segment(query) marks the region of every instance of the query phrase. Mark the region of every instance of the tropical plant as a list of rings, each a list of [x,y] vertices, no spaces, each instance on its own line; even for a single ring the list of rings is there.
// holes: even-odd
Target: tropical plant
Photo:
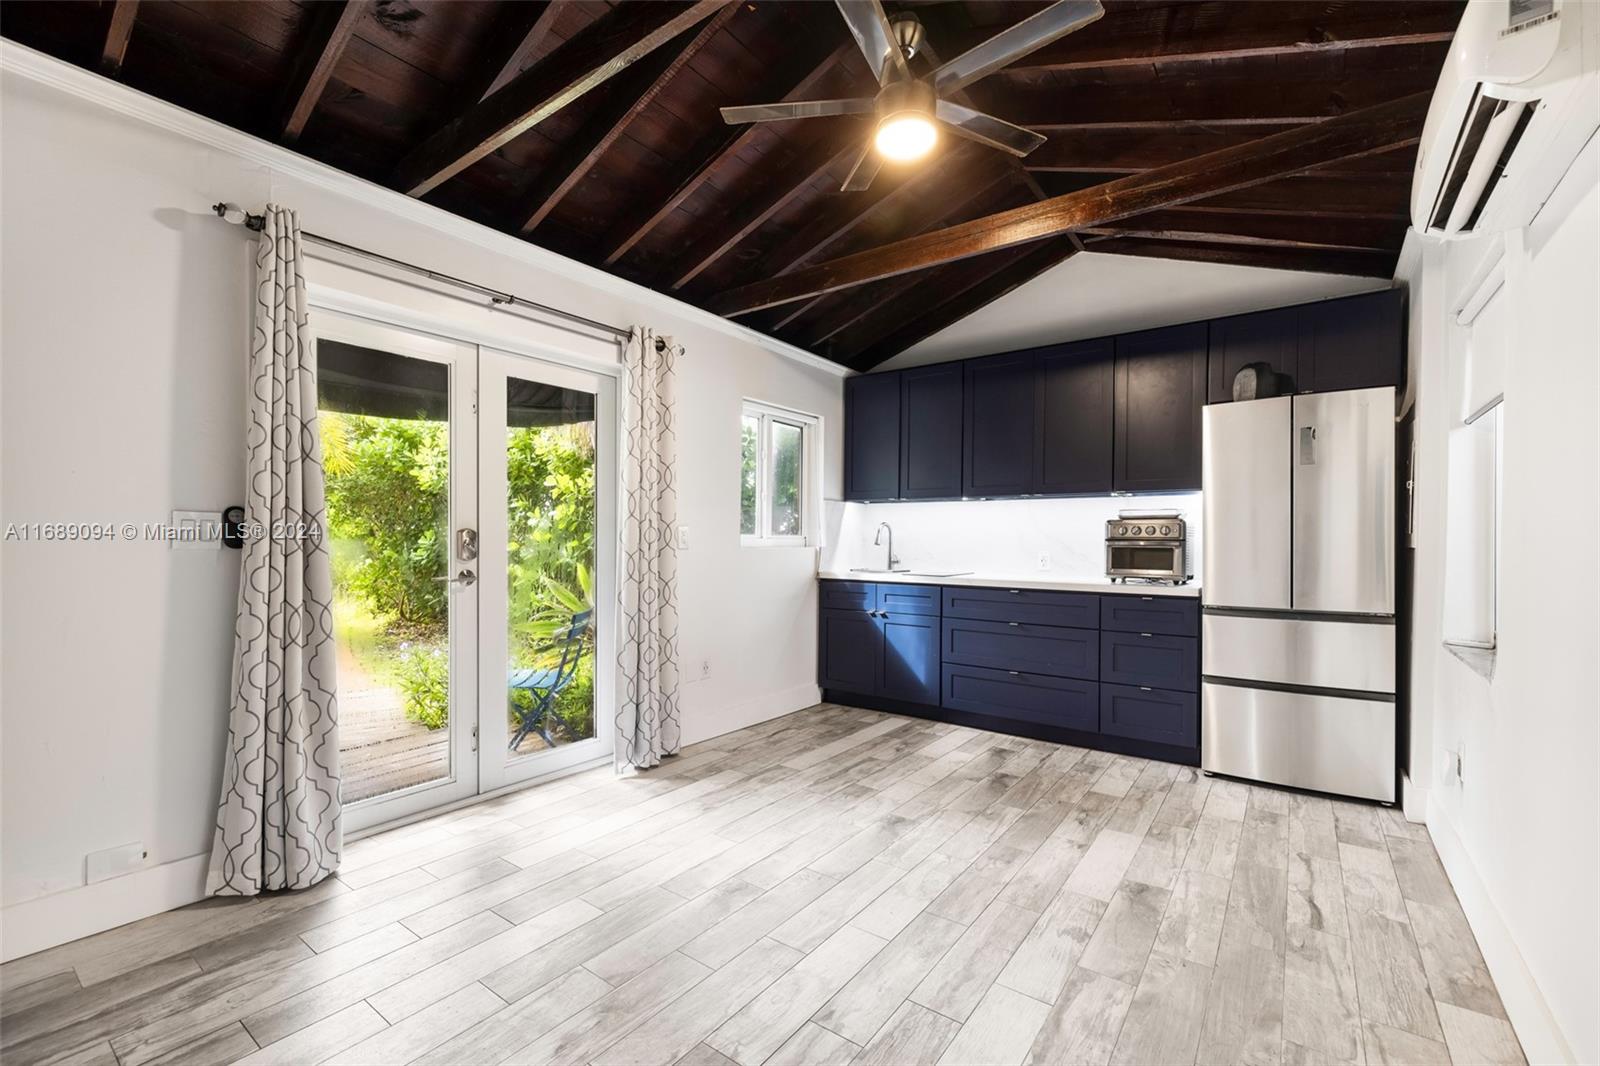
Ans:
[[[448,723],[449,687],[448,657],[443,646],[409,647],[395,665],[395,674],[405,697],[404,711],[407,717],[430,729],[440,729]]]

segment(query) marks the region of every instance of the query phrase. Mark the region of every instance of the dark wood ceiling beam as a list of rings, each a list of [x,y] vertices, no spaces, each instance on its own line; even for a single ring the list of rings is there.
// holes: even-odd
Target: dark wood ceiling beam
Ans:
[[[841,146],[834,138],[819,140],[800,156],[783,166],[781,180],[761,180],[759,175],[752,177],[753,193],[713,224],[708,234],[697,242],[666,274],[673,290],[681,289],[729,253],[775,215],[791,204],[819,178],[834,173],[842,180],[846,166],[860,151],[860,141],[870,133],[864,125],[851,123],[856,133]]]
[[[668,196],[650,205],[618,226],[607,242],[609,249],[603,261],[604,265],[612,266],[626,255],[756,138],[760,132],[760,124],[730,127],[722,126],[719,117],[709,132],[685,157],[687,161]],[[779,84],[761,87],[751,94],[753,99],[797,100],[809,97],[840,63],[857,52],[854,42],[848,41],[835,47],[819,61],[812,52],[808,57],[803,45],[796,49],[800,70],[783,69],[774,81]]]
[[[100,70],[108,76],[117,77],[124,62],[138,8],[138,0],[114,0],[108,26],[100,57]]]
[[[1221,244],[1194,243],[1130,238],[1086,240],[1086,251],[1097,253],[1229,264],[1273,269],[1380,278],[1392,278],[1398,253],[1255,247]]]
[[[1327,176],[1315,170],[1252,187],[1205,198],[1183,205],[1187,210],[1255,214],[1275,214],[1338,219],[1352,216],[1409,221],[1410,176],[1368,175],[1358,180]]]
[[[309,30],[296,52],[290,77],[285,87],[281,109],[280,139],[290,144],[298,139],[326,88],[336,65],[370,6],[367,0],[329,0],[311,7]]]
[[[1408,181],[1412,178],[1414,153],[1402,158],[1397,150],[1414,149],[1421,139],[1414,138],[1397,144],[1395,148],[1383,153],[1325,164],[1310,168],[1301,173],[1318,175],[1327,178],[1344,178],[1358,181],[1386,177],[1400,177]],[[1131,166],[1135,159],[1110,157],[1104,162],[1098,162],[1087,156],[1076,162],[1068,163],[1047,160],[1043,165],[1035,165],[1031,160],[1026,164],[1029,171],[1035,173],[1092,174],[1119,176],[1140,173],[1157,166],[1170,165],[1199,153],[1181,153],[1174,151],[1167,154],[1173,157],[1166,162]],[[1248,137],[1235,143],[1246,143],[1259,137]]]
[[[1299,55],[1446,42],[1452,39],[1462,11],[1462,4],[1440,2],[1331,5],[1299,2],[1239,3],[1234,0],[1210,0],[1198,3],[1117,10],[1107,18],[1034,53],[998,73],[1000,77],[1023,77],[1042,71],[1064,71]]]
[[[997,250],[1264,183],[1328,162],[1389,150],[1413,138],[1425,115],[1432,93],[1422,92],[1312,125],[1288,131],[1066,195],[1042,201],[734,289],[711,300],[710,307],[720,314],[739,314]]]
[[[470,82],[462,95],[464,106],[476,104],[498,90],[529,66],[550,36],[553,27],[569,0],[528,0],[503,7],[504,17],[513,22],[498,27],[492,54],[478,64],[477,79]]]
[[[397,168],[394,185],[413,196],[421,196],[536,125],[714,13],[726,0],[660,0],[656,2],[619,5],[533,66],[522,72],[461,116],[451,121],[408,155]]]
[[[856,370],[867,370],[993,302],[1040,274],[1078,253],[1078,246],[1061,236],[1032,246],[1008,250],[993,270],[976,270],[969,280],[941,286],[941,297],[923,313],[909,318],[886,318],[881,322],[870,322],[860,334],[838,336],[835,355]]]
[[[1228,215],[1191,211],[1181,208],[1135,216],[1106,226],[1091,227],[1078,231],[1082,238],[1128,237],[1141,239],[1307,249],[1398,253],[1406,230],[1392,222],[1361,219],[1330,220],[1287,216]]]
[[[590,117],[579,132],[576,144],[564,147],[562,157],[542,173],[539,187],[521,211],[520,231],[525,235],[535,229],[624,133],[630,124],[653,103],[663,89],[723,28],[741,6],[735,2],[729,2],[680,45],[675,42],[661,48],[631,68],[612,89],[599,114]]]
[[[804,326],[803,338],[797,338],[797,344],[814,348],[863,319],[891,308],[894,301],[921,282],[921,276],[911,273],[874,285],[835,294],[824,294],[793,304],[793,310],[774,325],[775,330],[789,328],[797,320],[817,312]],[[1015,173],[990,154],[990,166],[973,179],[952,187],[959,192],[926,202],[927,210],[907,236],[924,233],[957,219],[968,219],[1002,201],[991,198],[991,194],[1009,183],[1016,184]]]
[[[1296,126],[1330,118],[1434,88],[1443,53],[1417,58],[1411,65],[1343,75],[1337,78],[1296,76],[1291,70],[1278,77],[1269,69],[1256,78],[1198,76],[1133,85],[1094,84],[1038,90],[980,84],[973,89],[983,107],[1002,118],[1052,136],[1058,131],[1106,128],[1154,130],[1246,125]]]

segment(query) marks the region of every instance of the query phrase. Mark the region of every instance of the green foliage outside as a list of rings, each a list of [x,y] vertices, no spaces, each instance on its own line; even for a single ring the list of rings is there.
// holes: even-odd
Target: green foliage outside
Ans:
[[[406,716],[432,729],[448,722],[447,585],[435,579],[448,573],[448,433],[443,422],[324,412],[321,417],[337,615],[341,629],[368,671],[404,692]],[[591,424],[508,429],[510,666],[554,667],[560,659],[561,641],[574,613],[588,608],[593,599],[594,517],[594,444]],[[593,630],[584,640],[578,673],[556,701],[552,732],[558,742],[593,736]],[[532,706],[525,691],[513,695],[524,708]]]

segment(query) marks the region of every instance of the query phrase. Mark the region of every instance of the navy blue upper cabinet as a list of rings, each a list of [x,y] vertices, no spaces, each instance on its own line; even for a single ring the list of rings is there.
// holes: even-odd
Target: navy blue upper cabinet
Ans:
[[[900,372],[900,406],[899,499],[946,499],[960,496],[962,492],[962,448],[963,372],[961,363],[951,363]]]
[[[1393,289],[1301,306],[1297,381],[1300,392],[1320,392],[1403,384],[1405,373],[1406,322],[1403,290]]]
[[[1208,325],[1202,322],[1119,336],[1115,343],[1114,490],[1131,492],[1198,490],[1201,486],[1201,414],[1206,394]]]
[[[961,482],[963,496],[1017,496],[1035,492],[1034,474],[1036,398],[1034,353],[1030,351],[1008,356],[973,360],[965,366],[965,454]]]
[[[845,498],[852,500],[890,500],[899,497],[901,429],[901,389],[899,372],[849,377],[845,381]]]
[[[1280,394],[1287,394],[1298,390],[1297,380],[1300,313],[1298,308],[1291,307],[1214,320],[1210,323],[1208,403],[1231,402],[1234,377],[1245,365],[1266,362],[1280,377]]]
[[[1035,491],[1044,494],[1105,493],[1113,487],[1113,374],[1114,342],[1110,337],[1041,349],[1037,357]]]

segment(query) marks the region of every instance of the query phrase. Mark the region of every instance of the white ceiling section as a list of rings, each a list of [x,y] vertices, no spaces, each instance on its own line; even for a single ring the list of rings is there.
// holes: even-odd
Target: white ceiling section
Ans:
[[[913,366],[1294,304],[1390,287],[1387,280],[1082,252],[896,356],[876,369]]]

